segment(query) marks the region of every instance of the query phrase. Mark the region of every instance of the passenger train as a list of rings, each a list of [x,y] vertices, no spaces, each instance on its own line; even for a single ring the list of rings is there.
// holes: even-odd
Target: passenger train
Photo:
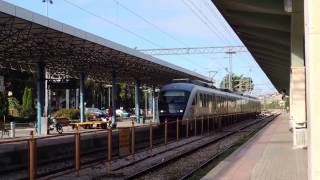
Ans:
[[[240,119],[256,117],[261,111],[260,101],[255,98],[234,93],[230,91],[217,89],[213,86],[201,81],[184,79],[173,80],[171,84],[166,85],[160,90],[159,103],[159,115],[160,123],[166,121],[174,121],[177,119],[182,120],[184,125],[186,120],[191,120],[208,117],[221,116],[223,115],[224,119],[236,118]]]

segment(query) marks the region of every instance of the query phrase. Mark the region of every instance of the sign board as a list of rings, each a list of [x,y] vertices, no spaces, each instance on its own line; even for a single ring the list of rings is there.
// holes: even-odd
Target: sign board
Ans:
[[[119,128],[119,155],[121,156],[125,156],[130,154],[130,142],[131,132],[130,128]]]
[[[2,76],[0,76],[0,92],[3,92],[5,90],[4,81],[4,77]]]

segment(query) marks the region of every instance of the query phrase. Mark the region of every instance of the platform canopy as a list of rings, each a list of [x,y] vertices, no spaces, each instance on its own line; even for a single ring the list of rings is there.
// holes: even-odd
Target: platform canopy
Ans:
[[[119,81],[132,82],[137,79],[141,80],[143,84],[158,85],[170,82],[173,78],[186,78],[202,80],[207,82],[211,79],[201,75],[151,56],[139,52],[95,35],[65,24],[8,3],[0,0],[0,68],[9,68],[24,71],[35,71],[35,64],[39,63],[43,63],[51,74],[58,77],[75,78],[79,78],[79,74],[83,72],[89,77],[95,80],[106,81],[111,81],[112,75],[112,70],[115,70]]]
[[[280,91],[285,88],[289,93],[290,61],[290,34],[291,18],[290,14],[285,11],[286,3],[291,1],[283,0],[211,0],[236,33],[265,73],[279,92]]]

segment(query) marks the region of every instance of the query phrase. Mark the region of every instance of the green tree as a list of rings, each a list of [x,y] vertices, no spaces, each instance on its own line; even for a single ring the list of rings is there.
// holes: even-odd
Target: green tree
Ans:
[[[15,117],[19,117],[23,114],[21,114],[23,111],[23,109],[18,100],[14,97],[9,97],[8,99],[9,107],[8,105],[9,111],[9,115]]]
[[[8,100],[7,93],[5,90],[4,92],[0,92],[0,119],[4,118],[3,117],[8,115]]]
[[[28,87],[25,87],[24,90],[24,92],[22,98],[22,107],[24,111],[27,107],[26,105],[27,103],[28,89]]]
[[[118,87],[118,91],[119,107],[123,107],[127,110],[133,107],[134,105],[134,87],[129,85],[128,83],[119,83]]]
[[[242,93],[252,91],[254,87],[254,85],[251,77],[240,76],[233,74],[232,75],[232,87],[233,91],[240,92]],[[229,85],[229,75],[227,74],[223,79],[220,84],[220,88],[227,89],[228,89]]]
[[[34,104],[32,88],[26,87],[25,86],[25,90],[24,90],[22,102],[23,114],[28,117],[32,116],[34,113]]]

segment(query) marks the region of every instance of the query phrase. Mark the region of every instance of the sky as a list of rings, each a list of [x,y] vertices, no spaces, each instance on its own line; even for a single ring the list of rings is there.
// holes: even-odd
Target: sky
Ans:
[[[8,2],[54,19],[80,29],[86,31],[131,48],[142,49],[169,48],[198,47],[225,46],[234,46],[243,45],[241,41],[229,26],[211,2],[210,0],[52,0],[54,4],[45,3],[41,0],[4,0]],[[229,64],[228,56],[223,53],[216,53],[214,54],[157,56],[158,58],[209,77],[209,70],[217,73],[210,73],[216,81],[216,86],[219,86],[221,79],[226,75]],[[272,93],[276,91],[273,85],[255,61],[249,52],[240,52],[232,55],[232,72],[238,75],[251,76],[255,85],[255,89],[251,95],[260,95]]]

